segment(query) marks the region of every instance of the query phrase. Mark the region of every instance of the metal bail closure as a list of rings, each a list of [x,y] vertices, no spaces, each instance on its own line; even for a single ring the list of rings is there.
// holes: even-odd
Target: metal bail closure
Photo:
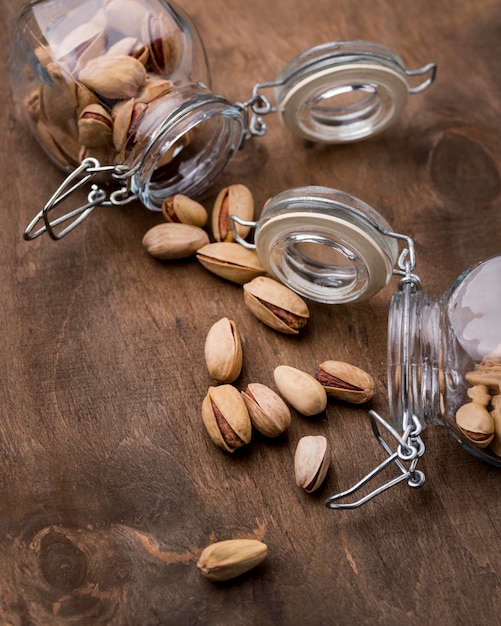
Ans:
[[[90,157],[83,160],[81,164],[70,173],[42,209],[35,216],[25,229],[24,240],[32,240],[46,232],[54,240],[59,240],[75,228],[93,211],[96,206],[112,206],[124,205],[138,197],[131,193],[129,187],[130,176],[124,166],[101,166],[97,159]],[[96,176],[102,173],[109,173],[115,179],[127,179],[127,184],[123,187],[112,192],[107,201],[107,192],[93,183],[85,204],[60,215],[56,217],[51,216],[59,205],[75,192],[89,183]]]
[[[331,188],[312,186],[288,190],[275,196],[268,202],[255,231],[255,246],[261,262],[270,273],[297,293],[311,300],[331,304],[344,303],[368,298],[383,288],[391,278],[398,255],[398,244],[394,237],[388,235],[390,227],[381,215],[357,198]]]
[[[275,84],[275,95],[279,117],[291,132],[308,140],[324,143],[337,143],[354,142],[383,131],[397,119],[406,105],[409,94],[421,93],[435,80],[436,65],[432,62],[417,70],[408,71],[397,54],[383,45],[362,41],[346,42],[331,42],[307,50],[288,63],[280,73]],[[409,84],[409,77],[425,76],[424,81],[414,87]]]

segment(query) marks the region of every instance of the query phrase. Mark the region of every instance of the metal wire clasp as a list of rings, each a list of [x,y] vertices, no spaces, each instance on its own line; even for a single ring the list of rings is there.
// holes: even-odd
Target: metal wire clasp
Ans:
[[[411,378],[410,331],[410,298],[412,293],[421,288],[420,278],[414,273],[416,260],[414,242],[410,237],[392,232],[385,232],[386,235],[406,242],[407,246],[402,251],[393,272],[400,277],[399,290],[403,291],[405,300],[402,330],[402,372],[403,414],[401,418],[403,431],[401,435],[375,411],[370,411],[369,416],[374,436],[388,456],[382,463],[349,489],[329,497],[325,502],[327,507],[333,509],[351,509],[359,507],[383,492],[405,480],[410,487],[417,488],[425,483],[425,474],[416,468],[418,460],[425,453],[425,446],[420,436],[423,426],[419,418],[410,410],[409,387]],[[358,500],[350,502],[344,499],[356,493],[392,464],[398,469],[399,473],[396,477],[387,481]],[[395,452],[381,435],[378,424],[384,428],[395,440],[398,445]]]
[[[130,189],[131,172],[125,166],[121,165],[102,166],[97,159],[90,157],[83,160],[81,164],[70,173],[42,209],[27,226],[24,232],[24,240],[33,240],[45,232],[54,240],[61,239],[83,221],[93,210],[97,206],[117,206],[127,204],[138,197]],[[113,179],[125,181],[125,183],[121,188],[111,192],[107,200],[107,192],[96,184],[92,184],[87,198],[88,202],[77,208],[69,211],[51,220],[49,214],[72,194],[82,187],[91,182],[94,177],[102,173],[109,173]],[[67,222],[70,223],[57,232],[56,227]]]

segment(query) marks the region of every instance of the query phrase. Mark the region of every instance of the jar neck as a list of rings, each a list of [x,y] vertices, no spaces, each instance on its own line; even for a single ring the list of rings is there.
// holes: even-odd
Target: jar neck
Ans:
[[[403,428],[407,417],[414,415],[419,418],[423,425],[431,423],[441,423],[441,386],[440,374],[442,370],[441,361],[443,357],[442,335],[443,297],[430,297],[409,284],[394,294],[390,305],[388,335],[388,375],[390,416],[396,427]]]
[[[201,85],[186,84],[181,85],[154,101],[138,108],[136,121],[132,118],[124,155],[124,162],[132,173],[131,189],[148,209],[160,210],[165,199],[179,193],[195,197],[200,196],[215,180],[241,145],[244,134],[244,119],[240,109]]]

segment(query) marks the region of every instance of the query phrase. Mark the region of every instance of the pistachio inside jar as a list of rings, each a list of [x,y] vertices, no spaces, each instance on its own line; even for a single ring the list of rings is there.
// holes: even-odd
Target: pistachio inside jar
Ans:
[[[173,3],[160,0],[69,0],[64,3],[54,0],[36,0],[23,7],[14,19],[9,60],[10,85],[18,110],[51,160],[62,170],[70,172],[88,157],[94,158],[103,166],[120,166],[129,193],[137,196],[146,207],[159,211],[165,198],[188,191],[193,196],[199,195],[214,181],[242,142],[244,122],[239,108],[211,92],[209,72],[203,43],[190,18]]]

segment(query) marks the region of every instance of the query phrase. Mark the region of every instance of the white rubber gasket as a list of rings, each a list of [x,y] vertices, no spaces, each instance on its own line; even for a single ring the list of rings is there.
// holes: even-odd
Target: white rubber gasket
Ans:
[[[304,210],[306,211],[283,212],[270,217],[257,229],[255,242],[258,255],[265,268],[279,280],[304,297],[319,302],[333,304],[364,300],[381,290],[388,282],[392,274],[397,254],[397,247],[395,241],[389,241],[368,222],[363,224],[358,217],[354,222],[337,215]]]
[[[276,90],[278,115],[286,127],[296,135],[312,141],[324,143],[344,143],[357,141],[380,132],[392,124],[399,116],[407,103],[409,92],[408,82],[404,71],[398,71],[382,64],[355,62],[339,64],[334,63],[329,67],[312,71],[306,75],[300,75],[296,80],[292,79]],[[351,97],[352,102],[346,103],[346,97]]]

